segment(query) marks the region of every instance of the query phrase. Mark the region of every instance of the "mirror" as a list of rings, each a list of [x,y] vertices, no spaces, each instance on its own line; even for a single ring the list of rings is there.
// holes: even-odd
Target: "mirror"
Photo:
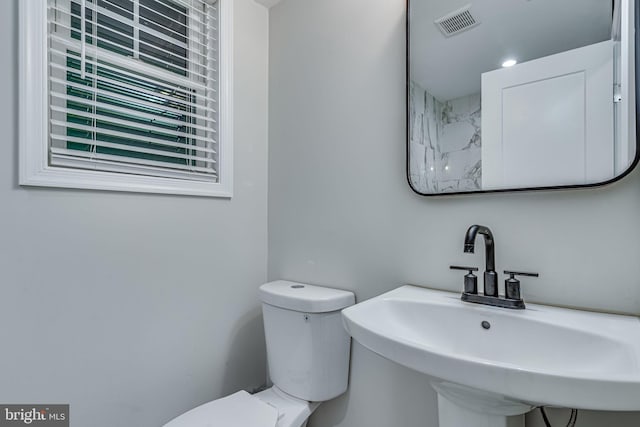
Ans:
[[[410,0],[408,9],[407,172],[410,185],[419,194],[430,195],[599,185],[617,180],[628,173],[637,162],[635,46],[636,0]]]

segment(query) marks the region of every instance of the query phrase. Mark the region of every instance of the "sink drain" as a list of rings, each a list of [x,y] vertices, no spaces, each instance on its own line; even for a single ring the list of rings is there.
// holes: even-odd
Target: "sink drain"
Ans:
[[[486,330],[490,329],[491,328],[491,324],[487,321],[482,321],[481,324],[482,328]]]

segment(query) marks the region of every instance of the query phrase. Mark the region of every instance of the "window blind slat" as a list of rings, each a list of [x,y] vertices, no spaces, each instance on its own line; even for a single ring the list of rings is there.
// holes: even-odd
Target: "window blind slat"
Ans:
[[[122,163],[122,158],[119,156],[115,156],[107,154],[83,151],[63,149],[53,147],[51,150],[52,156],[63,155],[70,158],[86,159],[110,160],[115,162]],[[200,167],[175,164],[170,166],[172,169],[196,172],[210,176],[216,174],[216,172],[210,169]],[[168,168],[167,164],[150,160],[133,158],[127,158],[126,162],[138,165],[151,166],[155,166],[161,168]]]
[[[204,91],[211,90],[198,83],[194,83],[183,77],[174,81],[164,81],[158,78],[148,77],[146,74],[136,73],[113,64],[110,58],[105,59],[101,56],[97,66],[102,70],[109,73],[123,76],[133,78],[141,84],[161,88],[167,92],[183,98],[194,93],[203,93]],[[69,67],[61,61],[73,60],[78,61],[77,53],[70,50],[64,51],[55,48],[51,48],[49,52],[51,56],[56,56],[55,61],[50,64],[51,69],[52,67],[64,72],[68,70],[78,72],[77,68]],[[92,67],[96,64],[96,60],[89,56]],[[217,83],[217,79],[211,79],[209,83]],[[215,98],[211,101],[217,101]],[[214,94],[217,91],[213,90]]]
[[[160,150],[156,150],[132,145],[128,145],[116,144],[95,139],[90,140],[52,133],[51,138],[59,140],[75,142],[79,144],[86,144],[92,146],[110,148],[148,154],[152,154],[158,156],[189,160],[199,161],[205,163],[217,163],[214,159],[201,156],[196,156],[174,152]],[[188,151],[192,149],[188,147],[180,147]]]
[[[102,159],[92,158],[91,163],[92,169],[107,172],[111,172],[134,175],[150,176],[175,179],[193,181],[210,182],[215,175],[202,173],[194,171],[190,171],[170,170],[165,168],[134,164],[123,164],[119,162]],[[72,156],[68,156],[58,153],[51,153],[52,163],[57,166],[80,169],[87,169],[87,160],[83,158]]]
[[[85,71],[85,79],[87,79],[87,83],[91,83],[96,76],[99,82],[108,82],[121,87],[127,88],[139,93],[145,93],[154,98],[164,97],[167,99],[176,99],[197,96],[199,91],[201,94],[203,90],[180,90],[180,88],[171,88],[171,86],[159,85],[152,85],[159,90],[155,91],[147,89],[148,85],[143,84],[143,79],[134,76],[130,73],[125,73],[121,71],[116,73],[112,72],[106,73],[107,69],[98,63],[98,76],[94,70]],[[53,64],[50,66],[71,74],[69,77],[74,77],[80,81],[84,80],[80,75],[80,69],[73,66]],[[92,67],[96,64],[91,58],[87,61]],[[125,82],[132,79],[135,80],[135,84],[130,84]],[[69,60],[76,60],[72,55]]]
[[[198,145],[193,143],[193,139],[189,137],[184,137],[184,135],[176,135],[176,137],[183,138],[187,138],[190,142],[189,144],[182,142],[176,142],[160,138],[150,138],[146,137],[141,133],[131,134],[129,139],[138,140],[163,146],[184,149],[195,150],[204,153],[217,154],[216,150],[210,147],[217,143],[214,141],[203,141],[202,143],[207,145]],[[50,124],[57,126],[64,127],[68,129],[74,129],[90,133],[94,132],[105,135],[114,137],[127,138],[123,135],[129,135],[126,131],[117,134],[107,128],[103,127],[64,122],[52,119]],[[80,119],[84,119],[88,122],[92,121],[92,116],[87,116],[77,115],[74,110],[69,110],[69,115]],[[96,123],[98,119],[102,126],[109,126],[113,122],[107,122],[101,118],[97,118]],[[53,111],[62,111],[58,109]],[[163,133],[162,129],[158,130]],[[99,117],[94,115],[94,118]],[[66,123],[66,125],[61,124]],[[61,137],[61,135],[56,136]]]
[[[212,169],[202,167],[178,164],[167,163],[151,160],[132,157],[126,157],[123,161],[123,156],[116,156],[109,154],[95,152],[63,149],[53,147],[51,151],[53,155],[59,154],[63,154],[70,157],[74,157],[80,159],[93,159],[108,160],[123,163],[129,163],[139,165],[152,166],[178,170],[198,172],[203,174],[206,173],[210,176],[215,175],[215,171]]]
[[[183,66],[149,54],[143,53],[138,53],[138,58],[145,58],[150,61],[163,65],[166,70],[179,73],[185,76],[195,76],[204,81],[211,77],[207,74],[214,70],[207,64],[206,57],[202,60],[201,65],[196,65],[204,71],[200,72],[194,71],[192,67],[188,66],[193,61],[184,60],[187,66]],[[86,44],[83,49],[82,41],[78,41],[79,48],[77,52],[86,52],[86,55],[96,55],[100,55],[99,48],[96,54],[96,47]],[[110,45],[113,49],[118,49],[119,45],[118,44],[100,37],[95,37],[96,40],[100,41],[104,41]],[[65,29],[65,25],[60,25],[61,28]]]
[[[189,1],[175,0],[166,3],[155,0],[149,0],[151,5],[157,6],[158,4],[169,9],[177,15],[183,15],[186,13],[181,10],[183,9],[195,13],[205,18],[207,14],[206,9],[217,8],[217,2],[213,2],[205,0],[187,0]],[[116,7],[119,7],[111,0],[102,0]],[[175,6],[171,5],[182,5],[182,9],[179,9]]]
[[[64,95],[56,93],[51,93],[51,97],[65,101],[71,101],[75,103],[81,104],[89,108],[94,107],[99,108],[105,111],[126,114],[132,114],[132,111],[129,109],[118,107],[114,105],[88,99],[71,95]],[[153,120],[169,124],[180,125],[180,126],[184,125],[184,121],[177,120],[164,116],[159,116],[156,114],[150,114],[142,111],[136,110],[134,115],[142,119]],[[212,130],[211,128],[191,123],[189,126],[193,128],[207,132]],[[57,107],[51,107],[54,111],[56,109],[61,110]]]
[[[210,2],[201,0],[190,0],[189,2],[185,2],[180,0],[176,0],[171,3],[161,3],[156,0],[149,0],[154,3],[150,4],[157,4],[159,3],[179,14],[185,14],[181,10],[170,4],[179,4],[183,5],[183,8],[191,12],[196,13],[201,16],[206,17],[205,9],[210,8],[217,8],[217,3]]]
[[[165,140],[158,138],[154,138],[146,136],[118,131],[76,123],[63,122],[63,121],[53,119],[49,121],[53,126],[58,126],[73,130],[77,130],[89,133],[95,133],[116,138],[120,138],[135,141],[145,142],[153,144],[169,145],[171,144],[161,144]],[[197,145],[189,145],[185,144],[183,148],[196,150]],[[87,137],[87,144],[90,144],[93,140]],[[186,135],[185,138],[190,139],[190,135]]]
[[[188,68],[180,67],[164,60],[154,59],[154,61],[163,64],[166,68],[157,68],[163,70],[172,69],[185,72],[182,74],[173,73],[177,76],[181,76],[185,79],[193,78],[194,76],[198,77],[198,80],[191,80],[192,84],[212,79],[211,73],[218,72],[215,68],[204,65],[200,66],[205,70],[204,74],[190,71]],[[80,60],[82,50],[81,43],[77,41],[62,40],[53,35],[52,39],[60,42],[75,53]],[[101,58],[105,57],[105,52],[95,48],[95,46],[90,45],[86,45],[85,50],[87,57],[95,57],[97,56]],[[52,48],[52,49],[57,51],[57,53],[65,53],[58,49]],[[142,54],[146,58],[152,58],[150,55]],[[133,59],[129,59],[129,61],[138,62]]]
[[[206,62],[206,55],[193,49],[190,53],[200,58],[199,60],[185,60],[190,64],[194,64],[198,67],[209,68],[201,64]],[[116,29],[109,29],[109,31],[116,34],[125,40],[129,40],[133,42],[136,39],[131,35],[129,35]],[[91,35],[91,37],[95,37],[96,40],[111,44],[116,44],[104,37]],[[184,58],[175,53],[166,50],[164,53],[178,59],[184,60]],[[139,43],[144,46],[152,48],[159,48],[155,45],[141,40]],[[64,24],[56,24],[62,28],[71,31],[77,31],[71,27]],[[108,29],[107,25],[97,24],[96,27],[104,29]],[[162,38],[169,43],[176,44],[173,40]],[[186,42],[180,47],[187,47]]]
[[[87,45],[87,49],[86,54],[91,58],[99,57],[101,63],[109,64],[114,67],[116,66],[121,70],[131,69],[134,64],[138,69],[143,69],[149,79],[155,79],[180,86],[189,86],[189,88],[207,90],[206,85],[197,80],[191,80],[185,76],[169,72],[164,69],[155,67],[145,64],[141,64],[129,57],[98,49],[91,45]],[[76,56],[79,60],[80,44],[78,40],[70,40],[53,34],[49,36],[50,41],[55,43],[50,49],[50,53],[61,55],[65,57],[72,52]],[[62,46],[70,50],[71,52],[67,52],[60,50]],[[60,47],[55,45],[60,44]]]
[[[96,93],[116,97],[122,97],[123,102],[140,103],[161,110],[165,109],[181,115],[187,115],[194,118],[207,118],[197,112],[215,114],[217,109],[207,107],[206,103],[198,104],[184,98],[193,98],[197,100],[202,95],[196,92],[192,92],[185,95],[169,93],[163,89],[156,91],[124,82],[120,79],[97,76],[89,72],[86,77],[91,85],[82,83],[77,70],[59,67],[52,67],[61,69],[67,74],[68,78],[77,77],[73,80],[64,81],[59,78],[50,78],[54,83],[65,84],[69,87],[86,93],[92,96]],[[97,88],[93,85],[94,81],[98,84]]]
[[[86,3],[85,8],[107,17],[127,24],[131,26],[135,25],[134,20],[128,18],[122,14],[112,11],[100,6],[91,5],[90,3]],[[200,36],[204,39],[216,39],[212,35],[212,31],[217,31],[217,27],[206,24],[206,22],[191,18],[193,24],[197,24],[203,31],[189,27],[185,27],[188,31]],[[54,11],[63,12],[64,14],[71,15],[77,18],[81,18],[81,14],[75,14],[70,7],[66,8],[60,5],[49,6],[49,11]],[[162,29],[174,34],[179,38],[188,38],[188,36],[172,29],[166,27]],[[125,14],[131,14],[132,12],[116,4],[112,4],[114,8],[118,9]],[[149,29],[147,25],[142,24],[138,27],[141,29]],[[151,9],[142,5],[140,7],[151,11]],[[166,18],[176,22],[183,26],[183,24],[170,18]],[[81,0],[70,0],[73,1],[78,2]],[[172,43],[175,39],[172,36]],[[158,32],[157,34],[163,34]]]
[[[146,101],[141,99],[118,94],[107,90],[95,89],[91,86],[86,86],[73,83],[69,83],[57,78],[50,78],[51,83],[64,84],[70,88],[71,88],[86,92],[92,96],[92,99],[96,95],[101,96],[125,103],[128,103],[137,106],[142,106],[161,111],[173,113],[179,115],[184,115],[194,119],[214,121],[212,119],[208,119],[204,116],[199,115],[165,105]],[[215,110],[203,108],[201,109],[211,112],[215,112]],[[58,96],[62,96],[59,93]]]

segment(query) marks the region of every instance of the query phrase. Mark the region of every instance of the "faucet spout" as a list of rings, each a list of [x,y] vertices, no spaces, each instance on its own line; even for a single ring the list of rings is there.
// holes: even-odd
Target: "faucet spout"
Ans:
[[[464,250],[465,253],[475,253],[475,241],[478,234],[483,235],[485,246],[486,270],[484,274],[484,291],[485,295],[498,297],[497,274],[495,271],[495,260],[494,239],[493,234],[488,227],[481,225],[472,225],[467,231],[465,235]]]

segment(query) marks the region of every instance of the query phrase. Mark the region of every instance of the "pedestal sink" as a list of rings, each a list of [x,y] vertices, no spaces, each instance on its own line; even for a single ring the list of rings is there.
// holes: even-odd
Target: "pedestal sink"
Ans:
[[[524,425],[524,414],[536,406],[551,405],[572,408],[615,411],[640,411],[640,321],[637,317],[597,313],[532,304],[524,310],[512,310],[461,302],[459,294],[413,286],[403,286],[343,310],[343,324],[353,338],[365,347],[390,360],[432,377],[431,383],[438,394],[440,427],[508,427]]]

